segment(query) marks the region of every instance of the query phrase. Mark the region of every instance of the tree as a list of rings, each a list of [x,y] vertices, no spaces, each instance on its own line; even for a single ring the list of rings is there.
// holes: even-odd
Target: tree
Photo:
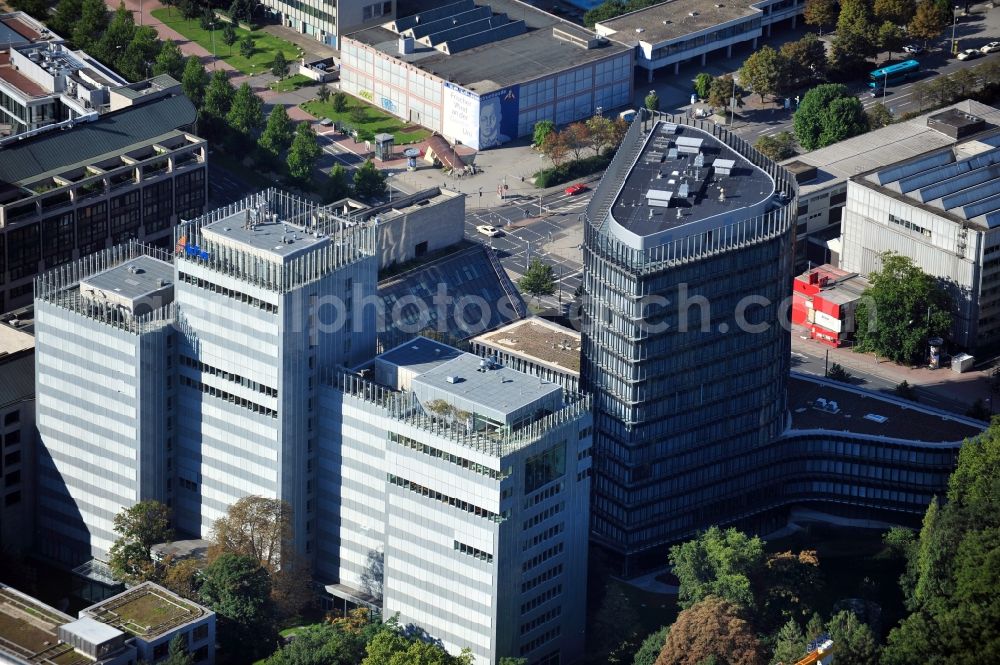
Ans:
[[[787,42],[781,46],[780,55],[786,63],[787,83],[790,87],[797,88],[813,80],[819,80],[825,77],[828,65],[824,43],[814,33],[808,33],[798,40]]]
[[[329,86],[325,82],[317,89],[317,97],[321,103],[326,103],[330,99],[332,92]],[[343,105],[347,106],[346,105],[346,100],[344,100]]]
[[[840,364],[835,362],[830,367],[826,376],[831,379],[837,381],[848,383],[852,381],[853,375]]]
[[[806,654],[807,641],[798,623],[793,619],[789,619],[782,627],[776,636],[774,650],[770,661],[771,665],[793,665]]]
[[[869,274],[869,288],[865,290],[856,312],[856,349],[863,352],[873,352],[899,363],[918,363],[924,360],[927,340],[932,337],[945,337],[950,330],[952,321],[950,296],[937,283],[935,279],[918,268],[909,257],[887,252],[881,256],[882,268]]]
[[[911,89],[911,93],[914,99],[918,104],[918,110],[922,112],[924,104],[932,98],[932,91],[929,82],[925,81],[921,81],[916,83],[915,83]]]
[[[189,56],[186,61],[181,78],[182,89],[184,93],[192,102],[196,108],[201,108],[204,101],[206,88],[208,84],[209,77],[198,57],[194,56]]]
[[[556,166],[563,162],[568,152],[568,148],[566,140],[562,132],[553,132],[546,136],[542,143],[541,152]]]
[[[962,68],[955,71],[947,76],[957,90],[957,98],[965,98],[978,87],[979,79],[976,72],[966,68]]]
[[[219,628],[221,643],[233,662],[251,662],[259,656],[264,648],[273,642],[274,630],[272,621],[271,590],[270,575],[255,557],[225,552],[216,557],[203,571],[202,582],[199,592],[201,601],[223,619]]]
[[[761,646],[755,635],[752,627],[743,614],[743,610],[736,604],[716,596],[710,595],[682,611],[670,628],[664,647],[654,665],[700,665],[714,657],[718,662],[730,665],[762,665]]]
[[[232,55],[232,46],[238,41],[238,36],[234,27],[231,23],[227,23],[223,28],[222,35],[222,40],[227,46],[229,50],[229,54]]]
[[[348,98],[347,94],[341,91],[336,91],[331,98],[331,104],[335,112],[342,113],[347,109],[348,103]],[[360,121],[364,123],[364,118]]]
[[[264,661],[264,665],[354,665],[360,662],[364,656],[366,643],[382,630],[386,630],[381,623],[371,621],[366,612],[358,622],[354,619],[360,614],[358,609],[343,619],[337,619],[332,622],[308,626],[296,632],[295,639],[283,646]]]
[[[364,105],[358,104],[351,107],[349,113],[351,120],[358,125],[364,124],[367,120],[367,111]]]
[[[840,12],[838,18],[836,35],[833,41],[830,57],[831,66],[843,76],[851,76],[869,68],[866,59],[875,55],[878,51],[877,29],[870,9],[869,0],[842,0]]]
[[[611,656],[624,643],[634,637],[635,627],[639,622],[639,617],[619,585],[609,583],[605,588],[604,596],[597,611],[594,616],[592,628],[588,633],[588,651],[596,656],[593,662],[608,662]],[[540,261],[532,260],[532,267]]]
[[[742,107],[744,91],[741,86],[735,84],[734,78],[730,75],[723,75],[725,76],[715,78],[712,82],[709,91],[708,102],[715,110],[725,109],[731,106],[733,99],[735,99],[737,106]]]
[[[761,103],[763,103],[765,95],[775,96],[784,85],[786,66],[783,60],[777,51],[768,45],[764,45],[745,60],[739,71],[739,76],[741,83],[748,84],[753,91],[760,95]]]
[[[924,0],[916,6],[916,12],[906,28],[908,33],[911,37],[924,40],[925,46],[927,41],[939,37],[943,31],[948,17],[943,15],[931,0]]]
[[[667,636],[669,632],[669,626],[664,626],[647,636],[643,641],[634,658],[633,665],[654,665],[657,658],[665,645]]]
[[[546,119],[536,122],[533,129],[533,136],[532,147],[540,148],[544,143],[547,137],[556,131],[554,121]]]
[[[212,74],[205,93],[203,109],[206,114],[221,119],[227,116],[231,107],[235,91],[224,71],[216,70]]]
[[[822,588],[818,556],[815,550],[803,550],[797,553],[789,551],[775,553],[768,556],[761,571],[753,573],[752,579],[759,609],[754,615],[755,623],[760,631],[771,634],[790,619],[797,621],[805,620],[812,611]]]
[[[882,21],[887,21],[899,26],[903,26],[907,25],[914,15],[916,10],[916,4],[915,0],[874,0],[873,10],[876,18]]]
[[[180,596],[193,600],[198,600],[198,577],[202,567],[196,559],[183,559],[175,561],[171,558],[164,560],[161,565],[161,572],[159,583]]]
[[[878,662],[879,648],[870,627],[859,619],[855,613],[846,610],[838,613],[831,618],[827,625],[828,632],[835,645],[836,659],[837,665],[868,665]]]
[[[587,136],[589,137],[589,142],[595,153],[599,155],[603,153],[605,149],[617,145],[616,137],[618,133],[615,125],[615,121],[602,115],[596,115],[586,121]]]
[[[646,96],[644,100],[644,105],[646,109],[653,111],[658,111],[660,104],[660,100],[655,90],[651,90]]]
[[[878,129],[892,124],[894,120],[893,116],[885,105],[877,103],[870,106],[865,112],[867,124],[870,130]]]
[[[928,83],[930,95],[936,99],[941,104],[947,104],[953,102],[958,95],[959,88],[954,79],[949,75],[934,77]]]
[[[694,89],[699,98],[703,99],[707,99],[712,82],[714,78],[711,74],[704,72],[697,74],[694,80]]]
[[[59,0],[48,22],[53,31],[68,38],[72,37],[76,23],[81,18],[82,12],[82,0]]]
[[[178,80],[182,80],[185,69],[185,62],[182,54],[179,48],[175,42],[171,40],[166,40],[163,43],[160,51],[156,58],[153,69],[154,75],[166,74]]]
[[[868,124],[861,101],[856,97],[850,96],[833,100],[825,112],[822,130],[818,139],[821,146],[831,145],[856,135],[865,133],[868,129]]]
[[[248,140],[252,139],[253,135],[264,125],[263,102],[253,91],[245,81],[236,92],[233,97],[230,109],[226,116],[227,122],[233,130]]]
[[[284,104],[275,104],[268,118],[266,128],[258,140],[258,144],[262,149],[276,159],[283,150],[287,149],[292,139],[293,131]]]
[[[199,26],[202,30],[210,32],[216,28],[217,24],[216,16],[212,10],[206,7],[201,11],[199,18]]]
[[[810,89],[803,97],[793,117],[793,128],[797,140],[805,150],[810,151],[865,131],[866,127],[862,106],[857,98],[850,94],[845,86],[838,84],[823,84]]]
[[[252,57],[255,51],[255,41],[250,33],[248,33],[240,40],[239,45],[240,53],[244,58],[248,58]]]
[[[568,151],[572,153],[575,160],[580,160],[583,151],[591,146],[591,136],[587,125],[581,122],[577,122],[569,125],[563,130],[562,135]]]
[[[135,37],[136,27],[132,13],[126,9],[123,1],[112,15],[110,20],[94,44],[92,50],[98,57],[107,62],[113,64],[116,69],[121,69],[125,50]]]
[[[761,153],[775,161],[780,161],[789,158],[795,154],[795,145],[794,138],[788,131],[783,131],[776,134],[761,136],[754,145]]]
[[[146,500],[124,509],[114,517],[114,530],[118,537],[110,549],[108,562],[113,574],[116,578],[129,583],[136,583],[152,578],[156,570],[151,555],[151,547],[158,543],[169,541],[173,536],[171,525],[172,516],[169,508],[155,500]]]
[[[758,537],[751,537],[733,528],[723,530],[714,525],[694,539],[670,548],[669,560],[674,574],[679,579],[678,605],[683,608],[688,608],[710,595],[753,609],[756,605],[752,590],[751,577],[764,563],[763,541]]]
[[[385,174],[375,166],[371,160],[367,160],[361,167],[356,170],[353,178],[354,182],[354,191],[359,197],[367,199],[372,199],[380,197],[385,194],[387,186],[387,178]]]
[[[324,191],[324,201],[329,203],[343,199],[352,195],[353,190],[351,178],[344,166],[340,164],[335,164],[329,172]]]
[[[888,53],[888,57],[891,62],[892,57],[892,53],[898,51],[904,44],[906,37],[904,30],[899,26],[889,21],[885,21],[878,27],[877,37],[880,48]]]
[[[82,0],[78,16],[67,16],[72,27],[71,37],[74,44],[82,50],[91,50],[108,27],[110,20],[109,13],[104,0]]]
[[[13,8],[18,11],[23,11],[40,20],[45,20],[48,16],[49,11],[48,2],[45,0],[12,0],[11,4]]]
[[[164,665],[194,665],[195,661],[192,655],[187,651],[186,644],[187,638],[185,633],[178,633],[169,643],[167,660],[162,661]]]
[[[289,67],[283,52],[279,49],[275,55],[272,62],[271,73],[280,79],[286,76],[289,71]]]
[[[471,665],[473,661],[471,653],[466,650],[459,656],[452,656],[439,645],[404,636],[396,627],[386,627],[375,635],[366,645],[366,654],[360,665]]]
[[[807,24],[815,26],[820,30],[821,35],[824,27],[831,26],[836,22],[838,14],[837,4],[836,0],[806,0],[804,11],[804,19]]]
[[[535,297],[545,295],[552,295],[556,288],[552,266],[543,262],[538,259],[532,259],[525,273],[518,282],[518,286],[521,291]]]

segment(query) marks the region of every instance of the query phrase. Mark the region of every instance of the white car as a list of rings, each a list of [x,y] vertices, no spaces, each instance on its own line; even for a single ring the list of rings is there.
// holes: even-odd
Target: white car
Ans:
[[[489,237],[497,237],[502,235],[501,231],[495,227],[491,225],[480,225],[476,227],[478,233],[485,235]]]
[[[922,53],[924,49],[920,46],[916,44],[908,44],[903,47],[903,51],[910,54],[918,54]]]
[[[1000,51],[1000,41],[996,41],[989,43],[980,48],[980,52],[986,54],[994,52]]]
[[[966,49],[959,53],[957,57],[960,60],[968,60],[976,58],[981,56],[982,52],[979,50],[969,48],[971,49]]]

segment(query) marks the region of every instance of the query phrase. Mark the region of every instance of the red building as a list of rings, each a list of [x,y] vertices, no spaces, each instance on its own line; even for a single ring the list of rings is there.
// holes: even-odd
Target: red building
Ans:
[[[793,289],[792,323],[808,329],[812,338],[834,347],[838,347],[853,338],[855,310],[863,292],[868,286],[868,282],[857,274],[844,271],[826,264],[812,269],[794,278]]]

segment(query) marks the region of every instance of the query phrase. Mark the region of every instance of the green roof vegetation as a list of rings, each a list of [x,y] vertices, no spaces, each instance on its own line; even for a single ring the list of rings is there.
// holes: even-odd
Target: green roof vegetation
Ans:
[[[198,606],[181,601],[175,597],[146,586],[140,586],[95,608],[92,615],[96,620],[134,635],[145,638],[152,638],[168,630],[203,616],[203,610]]]

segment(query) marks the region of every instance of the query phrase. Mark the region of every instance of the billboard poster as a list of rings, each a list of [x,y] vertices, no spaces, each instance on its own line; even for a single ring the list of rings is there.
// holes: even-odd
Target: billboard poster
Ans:
[[[449,82],[444,82],[444,90],[442,131],[444,135],[471,147],[479,149],[479,129],[478,96],[471,92]]]
[[[479,99],[479,133],[477,149],[483,149],[493,147],[508,142],[517,136],[519,105],[519,86],[515,85],[483,95]]]

